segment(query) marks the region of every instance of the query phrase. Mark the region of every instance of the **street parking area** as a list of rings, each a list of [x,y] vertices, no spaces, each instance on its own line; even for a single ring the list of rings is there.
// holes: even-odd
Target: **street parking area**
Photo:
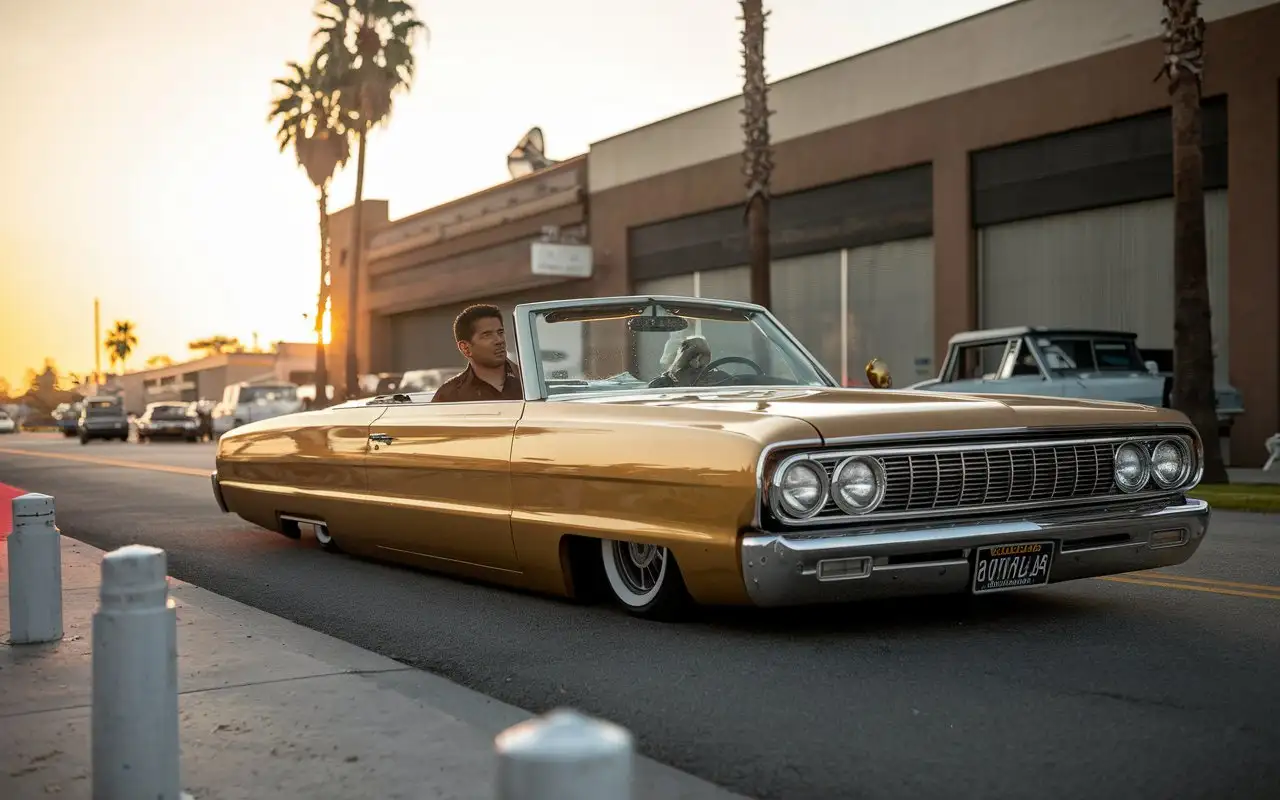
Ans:
[[[455,681],[532,712],[568,704],[629,727],[643,753],[738,792],[760,798],[928,797],[973,798],[1186,797],[1272,798],[1280,779],[1280,567],[1280,516],[1216,511],[1206,543],[1184,567],[979,598],[939,598],[780,611],[713,611],[686,625],[649,624],[603,606],[584,606],[322,552],[308,534],[298,543],[219,513],[209,490],[212,444],[80,443],[54,436],[24,435],[0,441],[0,483],[55,495],[62,533],[106,550],[136,541],[165,548],[175,577]]]

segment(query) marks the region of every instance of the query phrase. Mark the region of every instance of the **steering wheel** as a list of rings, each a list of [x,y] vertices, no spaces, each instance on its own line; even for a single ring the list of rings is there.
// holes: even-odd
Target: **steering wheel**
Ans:
[[[753,368],[757,375],[765,375],[764,370],[755,362],[748,358],[737,356],[726,356],[714,360],[709,363],[700,370],[698,374],[691,382],[692,385],[699,385],[701,380],[709,371],[722,364],[735,363],[739,363],[747,365]]]

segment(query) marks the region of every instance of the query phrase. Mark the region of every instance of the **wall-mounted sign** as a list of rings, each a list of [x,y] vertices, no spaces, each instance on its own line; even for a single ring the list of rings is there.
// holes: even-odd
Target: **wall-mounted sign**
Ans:
[[[592,249],[590,245],[553,243],[549,242],[532,242],[531,247],[531,265],[533,274],[538,275],[580,278],[590,278],[593,270]]]

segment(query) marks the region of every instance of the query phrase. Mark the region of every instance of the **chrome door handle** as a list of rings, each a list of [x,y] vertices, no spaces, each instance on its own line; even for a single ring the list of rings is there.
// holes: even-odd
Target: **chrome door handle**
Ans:
[[[389,443],[393,441],[393,437],[386,434],[377,433],[368,435],[368,439],[371,441],[383,443]]]

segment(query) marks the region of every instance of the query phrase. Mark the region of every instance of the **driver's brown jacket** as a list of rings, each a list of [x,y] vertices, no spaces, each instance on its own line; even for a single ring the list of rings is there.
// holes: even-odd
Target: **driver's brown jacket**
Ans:
[[[506,365],[506,370],[503,387],[501,392],[491,384],[476,375],[470,365],[463,372],[441,385],[432,398],[430,402],[455,402],[478,401],[519,400],[523,398],[523,391],[517,368],[509,359]]]

